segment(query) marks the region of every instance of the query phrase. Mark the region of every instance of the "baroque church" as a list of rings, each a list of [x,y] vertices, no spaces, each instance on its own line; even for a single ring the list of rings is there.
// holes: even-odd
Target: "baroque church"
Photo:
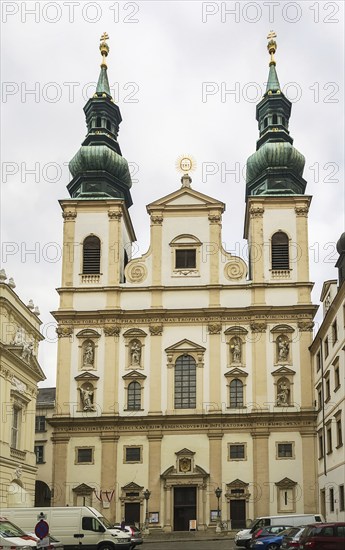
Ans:
[[[267,514],[318,512],[315,453],[315,414],[310,353],[315,306],[311,302],[308,253],[308,213],[311,197],[305,194],[306,182],[303,178],[304,157],[294,146],[288,129],[292,103],[282,93],[276,70],[274,33],[269,34],[268,49],[270,57],[267,90],[255,109],[259,132],[256,150],[247,161],[244,233],[250,252],[248,263],[222,248],[222,216],[226,204],[195,189],[184,163],[180,188],[146,206],[150,221],[150,249],[141,257],[131,258],[131,250],[136,238],[129,210],[132,203],[130,170],[117,141],[121,114],[111,95],[107,74],[108,36],[103,34],[100,46],[102,61],[96,91],[84,107],[88,134],[69,165],[73,178],[68,186],[70,197],[60,201],[63,219],[63,262],[59,309],[53,313],[58,324],[57,410],[50,421],[53,428],[53,505],[93,505],[112,521],[136,522],[169,532],[188,530],[192,523],[199,531],[215,527],[220,518],[234,529],[245,526],[248,519]]]

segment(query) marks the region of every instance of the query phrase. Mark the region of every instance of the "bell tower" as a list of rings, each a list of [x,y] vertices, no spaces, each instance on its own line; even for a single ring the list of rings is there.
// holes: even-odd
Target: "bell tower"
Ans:
[[[306,301],[310,304],[310,294],[307,219],[311,197],[305,194],[306,181],[302,178],[306,158],[293,146],[293,141],[289,129],[291,110],[291,103],[285,96],[281,90],[276,68],[275,53],[277,48],[276,35],[272,30],[267,37],[269,41],[267,47],[270,56],[268,81],[264,96],[256,108],[256,118],[258,122],[259,134],[255,152],[247,159],[246,186],[246,211],[244,237],[248,239],[250,254],[250,276],[254,283],[259,284],[254,292],[256,303],[263,303],[267,298],[263,291],[263,285],[274,284],[287,286],[293,283],[295,287],[296,303]]]

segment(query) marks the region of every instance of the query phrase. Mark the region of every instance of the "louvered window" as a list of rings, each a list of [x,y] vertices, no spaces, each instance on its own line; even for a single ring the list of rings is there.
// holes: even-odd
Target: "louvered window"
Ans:
[[[132,381],[128,386],[128,409],[131,410],[140,410],[141,408],[141,385],[136,381]]]
[[[100,241],[98,237],[94,236],[89,236],[84,240],[83,249],[83,274],[100,274]]]
[[[272,245],[271,251],[272,257],[272,270],[289,270],[289,244],[288,237],[285,233],[281,232],[276,232],[272,237],[271,245]]]

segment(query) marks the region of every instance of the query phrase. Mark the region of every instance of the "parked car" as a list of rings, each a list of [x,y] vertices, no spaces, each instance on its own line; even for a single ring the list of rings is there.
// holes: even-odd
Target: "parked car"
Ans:
[[[123,530],[127,533],[131,535],[131,541],[132,545],[130,549],[130,550],[134,550],[135,546],[143,544],[143,538],[140,529],[133,525],[125,525]],[[118,529],[121,529],[121,525],[117,524],[114,527]]]
[[[256,539],[278,534],[282,531],[286,530],[292,527],[291,525],[273,525],[265,527],[261,527],[255,531],[254,532],[250,543],[250,547],[252,547],[256,540]]]
[[[64,550],[64,546],[62,542],[58,541],[56,538],[51,535],[48,535],[49,542],[49,546],[43,546],[49,550]],[[26,534],[30,536],[38,543],[40,539],[38,538],[34,532],[30,532]]]
[[[282,531],[278,534],[268,536],[261,538],[256,539],[251,547],[251,550],[278,550],[280,547],[282,543],[283,537],[287,530],[283,531]]]
[[[343,550],[345,547],[345,522],[337,522],[335,523],[319,523],[308,525],[305,528],[300,539],[300,550],[307,550],[311,549],[316,550]]]
[[[33,538],[28,535],[21,529],[6,518],[4,517],[0,517],[0,546],[3,550],[17,548],[21,550],[32,550],[37,548],[36,542]]]
[[[299,548],[300,542],[300,538],[305,528],[304,524],[303,526],[295,527],[290,528],[283,537],[281,548],[283,550],[293,550],[297,548]]]

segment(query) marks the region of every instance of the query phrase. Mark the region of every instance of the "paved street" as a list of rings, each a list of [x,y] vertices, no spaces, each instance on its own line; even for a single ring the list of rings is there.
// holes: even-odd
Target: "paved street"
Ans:
[[[236,547],[233,540],[192,540],[188,542],[186,541],[171,541],[153,542],[145,541],[142,547],[138,547],[136,549],[142,548],[142,550],[232,550]]]

